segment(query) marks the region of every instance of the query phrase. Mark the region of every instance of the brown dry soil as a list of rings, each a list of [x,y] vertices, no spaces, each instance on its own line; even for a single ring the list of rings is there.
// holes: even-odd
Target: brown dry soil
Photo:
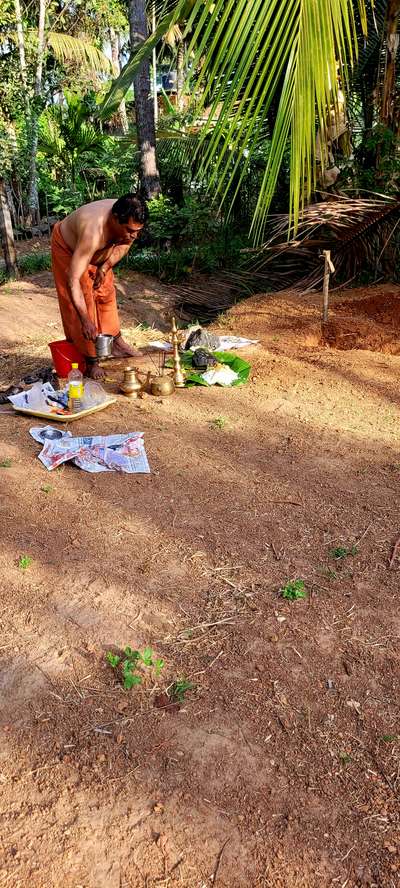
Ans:
[[[2,529],[1,566],[1,685],[0,748],[2,885],[11,888],[211,888],[353,888],[357,886],[396,888],[400,875],[399,557],[388,563],[399,534],[399,290],[392,285],[333,294],[327,345],[320,333],[320,297],[286,293],[249,299],[222,317],[219,329],[261,339],[246,355],[252,363],[252,379],[242,389],[185,389],[170,398],[131,403],[120,396],[115,407],[72,426],[81,433],[143,431],[152,471],[148,476],[89,475],[69,465],[48,474],[37,459],[39,448],[27,433],[36,420],[0,414],[0,461],[12,463],[0,469]],[[16,379],[19,371],[48,363],[47,340],[62,334],[49,274],[0,289],[0,321],[3,340],[2,384]],[[104,660],[107,649],[126,644],[141,649],[148,644],[166,663],[160,677],[147,673],[140,688],[125,692]],[[150,322],[169,310],[155,283],[134,276],[124,285],[122,325],[129,330],[144,314],[147,300]],[[181,676],[195,683],[178,712],[155,707],[155,697]],[[296,577],[304,580],[308,598],[289,603],[278,590]],[[336,561],[331,552],[337,546],[353,552]],[[33,560],[24,571],[17,563],[24,554]]]

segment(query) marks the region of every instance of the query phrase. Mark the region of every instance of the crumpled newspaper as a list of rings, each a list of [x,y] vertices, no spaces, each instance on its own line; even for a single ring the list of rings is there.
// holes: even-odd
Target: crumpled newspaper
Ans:
[[[44,427],[32,427],[29,432],[35,440],[43,444],[43,448],[39,455],[41,462],[50,471],[67,461],[71,461],[80,468],[87,472],[94,473],[116,471],[124,473],[151,473],[144,445],[144,434],[140,432],[133,432],[125,434],[102,436],[89,436],[73,437],[69,431],[62,431],[51,426]]]

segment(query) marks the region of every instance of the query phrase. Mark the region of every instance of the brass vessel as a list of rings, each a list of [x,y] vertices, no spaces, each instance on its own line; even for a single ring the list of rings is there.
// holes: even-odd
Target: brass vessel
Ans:
[[[136,374],[136,370],[130,367],[126,367],[124,371],[123,381],[120,388],[124,395],[133,399],[138,397],[142,391],[143,385],[138,378]]]
[[[176,388],[185,388],[185,376],[182,370],[179,353],[179,343],[175,317],[173,317],[171,327],[171,340],[173,348],[174,381]]]
[[[162,375],[158,376],[152,377],[150,386],[152,394],[157,396],[162,397],[172,394],[175,390],[175,386],[173,378],[169,375]]]

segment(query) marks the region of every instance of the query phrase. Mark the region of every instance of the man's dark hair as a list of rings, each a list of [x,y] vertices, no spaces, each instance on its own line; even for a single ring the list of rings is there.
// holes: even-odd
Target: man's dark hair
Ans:
[[[143,224],[146,222],[147,216],[147,206],[145,200],[137,193],[130,193],[119,198],[112,207],[112,214],[116,216],[120,224],[125,224],[131,219],[136,222]]]

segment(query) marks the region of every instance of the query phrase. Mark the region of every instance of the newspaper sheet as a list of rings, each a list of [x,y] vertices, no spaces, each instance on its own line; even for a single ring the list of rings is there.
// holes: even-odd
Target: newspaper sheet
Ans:
[[[42,429],[37,428],[30,430],[33,438],[44,441],[43,448],[39,455],[39,459],[48,470],[52,470],[63,463],[70,461],[85,471],[93,473],[116,471],[124,473],[151,473],[144,445],[144,433],[138,432],[117,435],[72,437],[67,431],[60,437],[55,438],[51,436],[52,427],[46,427]]]

